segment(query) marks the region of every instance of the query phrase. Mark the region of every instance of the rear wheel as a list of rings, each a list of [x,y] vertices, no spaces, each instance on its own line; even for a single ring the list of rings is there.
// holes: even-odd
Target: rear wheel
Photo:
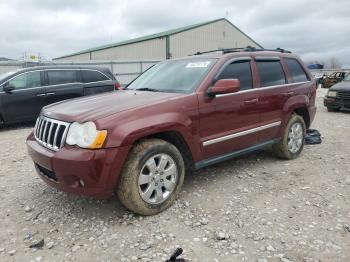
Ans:
[[[148,139],[141,142],[134,146],[123,169],[117,189],[117,195],[124,206],[136,213],[143,215],[152,215],[161,212],[170,206],[174,201],[183,183],[185,172],[184,162],[180,152],[175,146],[163,140],[157,139]]]
[[[306,130],[306,126],[304,121],[302,117],[293,113],[287,125],[282,138],[279,143],[273,146],[273,154],[281,158],[291,160],[289,159],[294,159],[299,156],[303,148],[305,139]]]

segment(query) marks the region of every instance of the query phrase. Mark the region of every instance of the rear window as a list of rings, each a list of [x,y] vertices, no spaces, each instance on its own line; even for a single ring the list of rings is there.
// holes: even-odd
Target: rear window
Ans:
[[[260,85],[261,87],[265,87],[279,85],[285,84],[286,82],[285,74],[279,61],[258,61],[256,62],[258,69],[258,70],[260,77]]]
[[[70,83],[74,83],[78,82],[77,79],[77,70],[49,70],[47,71],[48,75],[49,85],[65,84]]]
[[[309,80],[305,72],[298,61],[295,59],[289,58],[285,58],[285,62],[292,77],[293,82],[302,82],[307,81]]]
[[[94,82],[110,80],[109,78],[100,72],[99,71],[87,70],[83,70],[81,71],[82,75],[82,78],[84,83]]]

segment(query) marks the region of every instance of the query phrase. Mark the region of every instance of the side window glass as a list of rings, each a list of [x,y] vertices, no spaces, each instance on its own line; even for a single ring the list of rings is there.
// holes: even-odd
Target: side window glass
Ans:
[[[260,85],[261,87],[265,87],[279,85],[285,84],[286,82],[285,74],[279,61],[258,61],[256,62],[258,69],[258,70],[260,77]]]
[[[25,73],[16,77],[9,81],[9,84],[15,87],[16,90],[24,89],[28,88],[39,87],[41,86],[41,82],[40,73],[39,71],[34,71],[36,72],[31,72]]]
[[[81,70],[83,81],[85,83],[93,82],[104,81],[109,80],[106,76],[101,73],[97,71],[89,70]]]
[[[48,70],[47,73],[48,75],[49,85],[56,85],[61,84],[76,83],[77,81],[77,70]]]
[[[34,72],[31,72],[26,74],[26,82],[27,88],[36,87],[40,87],[41,85],[41,81],[40,72],[38,71]]]
[[[239,79],[240,81],[240,88],[241,90],[245,90],[252,89],[252,76],[250,64],[250,61],[238,61],[230,64],[226,66],[219,76],[218,79]]]
[[[298,61],[296,59],[286,58],[285,57],[285,62],[292,77],[294,83],[297,82],[302,82],[307,81],[309,80],[305,72]]]

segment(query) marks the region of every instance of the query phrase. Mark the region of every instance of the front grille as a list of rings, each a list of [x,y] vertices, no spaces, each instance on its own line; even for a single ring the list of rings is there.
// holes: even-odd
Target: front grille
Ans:
[[[346,100],[350,101],[350,91],[337,91],[337,98],[344,100]]]
[[[69,123],[53,119],[43,116],[39,116],[36,122],[34,130],[34,135],[37,142],[46,147],[52,150],[56,151],[60,149],[64,144],[69,125]]]

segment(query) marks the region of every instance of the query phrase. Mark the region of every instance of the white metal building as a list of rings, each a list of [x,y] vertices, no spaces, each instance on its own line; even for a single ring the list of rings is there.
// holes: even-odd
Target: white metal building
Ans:
[[[80,61],[97,60],[140,60],[147,59],[160,60],[185,56],[201,51],[206,51],[221,48],[228,48],[252,46],[260,48],[260,45],[225,18],[219,19],[162,32],[125,41],[89,49],[52,59],[56,61],[72,61],[76,62]]]

